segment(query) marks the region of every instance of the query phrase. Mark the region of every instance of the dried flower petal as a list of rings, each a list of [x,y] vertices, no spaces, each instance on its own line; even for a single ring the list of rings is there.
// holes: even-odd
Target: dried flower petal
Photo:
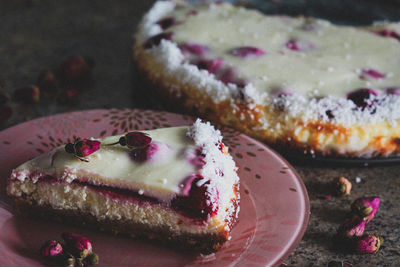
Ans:
[[[343,224],[339,227],[337,232],[340,237],[342,237],[350,239],[357,236],[362,236],[364,232],[366,223],[363,218],[357,217],[353,217],[355,218],[350,218],[345,220]]]
[[[383,238],[381,237],[376,234],[365,234],[356,240],[355,245],[355,252],[358,254],[363,254],[374,253],[378,251],[380,247],[383,243]]]
[[[65,60],[61,65],[59,69],[60,74],[65,80],[72,81],[76,81],[86,77],[90,73],[90,69],[88,64],[85,59],[80,56],[71,56]]]
[[[360,78],[365,79],[381,79],[385,78],[385,75],[377,70],[373,69],[363,69],[361,74],[360,77]]]
[[[265,54],[265,51],[259,48],[251,46],[242,46],[244,47],[240,47],[234,48],[228,51],[228,53],[234,56],[245,58],[253,56],[261,56]]]
[[[91,243],[87,238],[77,234],[71,233],[64,233],[63,232],[62,237],[65,241],[68,248],[71,253],[76,256],[83,259],[87,257],[88,255],[92,253],[93,248]]]
[[[45,243],[41,248],[41,254],[46,257],[53,258],[63,254],[63,249],[60,243],[55,240],[49,240],[45,242]]]
[[[191,54],[196,55],[203,55],[210,49],[207,46],[195,43],[183,43],[179,45],[179,47],[183,53]]]
[[[38,87],[33,85],[29,85],[31,86],[27,86],[19,88],[14,91],[14,97],[16,101],[28,104],[36,103],[39,102],[40,96],[40,91]]]
[[[347,179],[344,177],[339,177],[335,182],[335,191],[336,195],[340,196],[344,196],[350,194],[350,193],[352,186],[351,182]]]
[[[380,202],[380,198],[376,196],[372,196],[374,197],[365,197],[359,198],[354,201],[351,206],[352,211],[356,214],[361,217],[367,222],[368,222],[373,219],[377,212],[379,207]]]

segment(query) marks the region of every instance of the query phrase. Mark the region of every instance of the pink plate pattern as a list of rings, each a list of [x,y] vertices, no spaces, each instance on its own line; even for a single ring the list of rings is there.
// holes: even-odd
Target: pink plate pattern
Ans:
[[[273,266],[284,260],[300,241],[306,229],[309,217],[309,202],[304,184],[291,166],[271,149],[249,137],[229,128],[221,127],[224,139],[239,168],[239,175],[241,179],[241,209],[238,222],[232,233],[232,237],[221,250],[214,254],[205,256],[178,251],[146,242],[72,226],[15,216],[11,202],[5,192],[6,181],[12,169],[25,161],[60,145],[71,141],[76,137],[103,137],[109,135],[120,134],[131,130],[146,129],[183,125],[190,125],[194,118],[165,112],[133,109],[93,110],[61,114],[29,121],[0,132],[0,266],[42,266],[47,264],[38,253],[39,246],[47,239],[61,239],[60,233],[70,231],[82,234],[93,240],[94,248],[100,257],[100,266],[249,266]]]

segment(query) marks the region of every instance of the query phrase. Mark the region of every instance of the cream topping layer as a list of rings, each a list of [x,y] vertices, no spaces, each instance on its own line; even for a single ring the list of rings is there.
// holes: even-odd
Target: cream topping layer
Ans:
[[[39,169],[40,175],[47,174],[56,177],[60,177],[68,182],[70,182],[77,178],[81,181],[87,181],[93,184],[110,186],[135,190],[140,194],[155,197],[166,200],[179,193],[181,189],[179,185],[190,175],[199,171],[194,165],[189,163],[187,158],[185,158],[185,151],[195,151],[195,145],[193,141],[185,135],[189,127],[174,127],[141,132],[148,134],[152,138],[152,142],[158,144],[159,149],[155,154],[153,158],[142,163],[134,160],[130,157],[130,149],[119,145],[106,145],[117,142],[121,136],[112,136],[101,140],[101,149],[88,156],[89,162],[81,161],[73,155],[65,152],[64,145],[58,148],[48,154],[37,158],[22,165],[16,169],[16,173],[20,170],[32,172]]]
[[[259,12],[240,8],[236,8],[229,4],[219,5],[204,5],[196,7],[197,15],[187,16],[188,11],[194,7],[177,9],[164,15],[167,17],[174,17],[177,22],[183,21],[168,29],[174,33],[173,41],[177,43],[196,43],[207,46],[209,50],[208,58],[223,58],[226,65],[235,67],[238,71],[238,75],[250,82],[261,92],[274,93],[282,91],[321,96],[331,95],[344,97],[349,91],[359,88],[374,88],[382,91],[389,87],[400,86],[400,44],[395,38],[383,38],[376,34],[367,31],[345,26],[337,26],[323,20],[285,17],[281,16],[265,16]],[[229,54],[228,50],[244,46],[252,46],[263,50],[266,54],[243,58]],[[377,70],[386,77],[375,79],[362,74],[363,70],[369,69]]]

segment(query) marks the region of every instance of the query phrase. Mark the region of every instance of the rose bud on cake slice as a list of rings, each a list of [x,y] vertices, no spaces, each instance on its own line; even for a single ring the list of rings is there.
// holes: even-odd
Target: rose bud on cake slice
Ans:
[[[14,198],[19,212],[52,219],[61,218],[66,222],[95,227],[132,236],[142,236],[207,253],[218,250],[228,240],[232,227],[237,219],[239,208],[239,179],[234,162],[222,140],[221,133],[208,123],[197,120],[191,127],[175,127],[144,131],[135,131],[116,136],[111,136],[101,140],[96,140],[83,138],[72,143],[66,144],[27,162],[14,169],[8,182],[7,193]],[[90,254],[90,244],[81,238],[66,234],[74,247],[81,246],[79,253]]]

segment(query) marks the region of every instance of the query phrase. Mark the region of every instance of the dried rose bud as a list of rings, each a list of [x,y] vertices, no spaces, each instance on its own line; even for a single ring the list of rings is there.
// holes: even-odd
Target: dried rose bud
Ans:
[[[44,70],[39,74],[38,81],[38,86],[42,89],[52,89],[56,88],[56,78],[52,71],[48,70]]]
[[[7,121],[12,115],[13,111],[12,113],[12,108],[8,106],[0,106],[0,123]]]
[[[86,263],[88,263],[86,264],[90,266],[94,265],[97,265],[99,262],[99,258],[97,254],[93,252],[93,253],[90,254],[86,257],[85,262]]]
[[[89,66],[85,59],[80,56],[71,56],[65,60],[61,65],[59,69],[60,75],[66,80],[70,81],[74,81],[79,80],[85,77],[89,74],[90,70]]]
[[[14,91],[14,97],[16,101],[28,104],[36,103],[39,102],[40,96],[40,91],[38,87],[33,85],[29,85],[31,86],[27,86],[19,88]]]
[[[64,267],[76,267],[77,264],[76,263],[80,262],[79,260],[77,261],[75,257],[72,255],[70,254],[64,258],[62,263]]]
[[[66,243],[70,252],[77,257],[84,259],[85,258],[90,254],[92,253],[92,245],[90,241],[87,238],[77,234],[71,233],[63,233],[62,236]]]
[[[355,245],[355,251],[357,254],[361,254],[374,253],[378,251],[380,247],[383,243],[383,238],[379,236],[376,234],[365,234],[356,240]]]
[[[88,161],[88,160],[84,158],[90,155],[100,149],[100,145],[101,143],[99,141],[87,139],[82,139],[84,140],[78,140],[74,142],[76,143],[69,143],[65,145],[65,151],[68,153],[74,154],[76,156],[80,159],[84,161]]]
[[[63,251],[63,249],[60,243],[55,240],[49,240],[45,242],[45,243],[41,248],[41,254],[46,257],[53,258],[62,255]]]
[[[373,219],[378,210],[380,201],[380,198],[376,196],[372,197],[367,197],[359,198],[354,201],[351,206],[352,211],[359,216],[363,218],[367,222],[368,222]]]
[[[334,185],[335,185],[335,188],[334,188],[336,195],[340,196],[344,196],[350,194],[350,193],[352,186],[351,182],[347,179],[344,177],[340,177],[338,178],[337,178]]]
[[[0,105],[6,104],[9,100],[9,98],[7,94],[2,92],[0,92]]]
[[[131,149],[134,148],[142,148],[147,146],[151,143],[152,139],[148,134],[140,132],[130,132],[125,135],[121,137],[120,137],[119,141],[108,145],[114,145],[119,144],[122,146],[126,146]]]
[[[357,217],[353,217],[355,218],[350,218],[345,220],[343,224],[338,228],[338,236],[350,239],[356,236],[362,236],[364,232],[366,222],[362,219],[364,218]]]

